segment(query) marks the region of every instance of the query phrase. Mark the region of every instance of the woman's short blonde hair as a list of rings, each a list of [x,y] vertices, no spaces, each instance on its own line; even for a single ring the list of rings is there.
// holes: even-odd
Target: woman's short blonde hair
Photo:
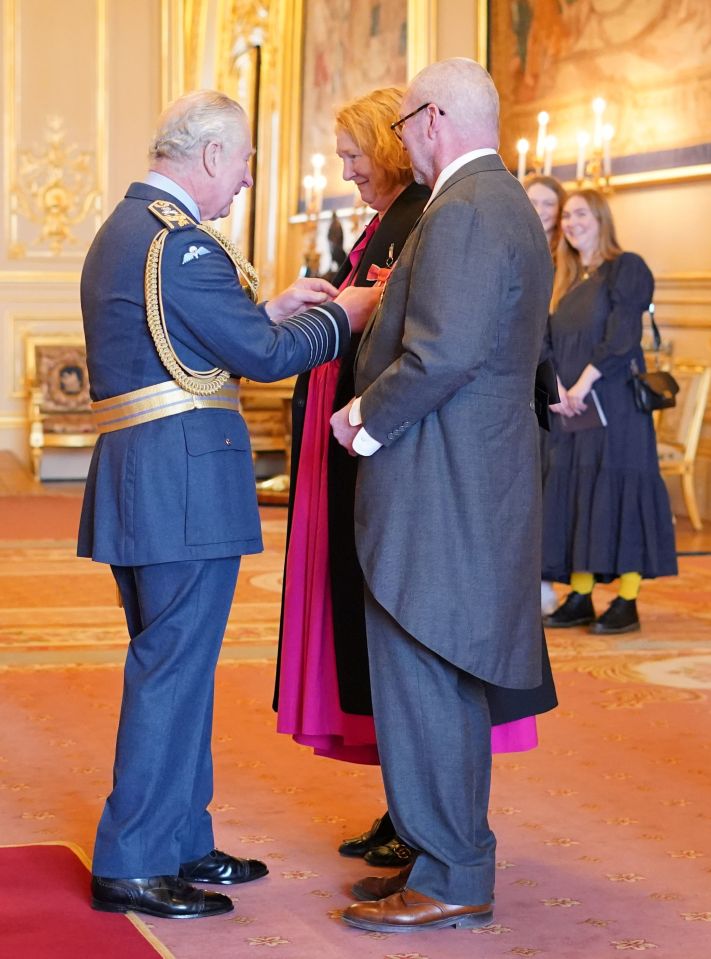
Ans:
[[[371,161],[382,178],[382,186],[387,190],[410,183],[413,177],[408,155],[399,139],[390,128],[390,124],[398,119],[399,111],[403,96],[403,90],[395,86],[375,90],[344,105],[336,114],[336,129],[345,131]]]
[[[566,203],[576,196],[583,199],[598,223],[599,231],[597,257],[600,262],[614,260],[623,252],[618,240],[610,207],[604,196],[598,191],[591,189],[580,189],[569,192]],[[580,255],[561,232],[556,255],[556,270],[551,305],[551,311],[555,310],[562,296],[581,279],[583,271]]]

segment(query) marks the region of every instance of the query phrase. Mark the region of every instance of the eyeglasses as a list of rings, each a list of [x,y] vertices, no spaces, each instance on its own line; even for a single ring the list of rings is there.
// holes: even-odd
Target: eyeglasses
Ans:
[[[423,104],[413,111],[402,118],[394,122],[390,125],[390,129],[394,132],[398,139],[402,142],[401,128],[406,121],[427,108],[431,104],[428,102]],[[436,107],[441,116],[445,116],[445,111],[438,107]]]

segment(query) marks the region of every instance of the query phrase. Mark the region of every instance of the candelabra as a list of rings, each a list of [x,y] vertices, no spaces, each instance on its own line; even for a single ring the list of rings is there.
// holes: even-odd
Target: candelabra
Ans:
[[[592,136],[585,130],[578,131],[576,138],[577,150],[575,179],[578,187],[589,186],[604,192],[610,192],[611,160],[611,142],[615,132],[611,125],[604,122],[604,115],[607,105],[603,98],[597,97],[592,101],[593,121],[593,129]],[[553,154],[558,145],[558,139],[549,133],[550,116],[548,112],[542,110],[537,117],[538,126],[532,172],[545,175],[551,175],[553,163]],[[528,140],[520,139],[517,143],[518,164],[517,173],[519,180],[523,180],[528,170],[527,161],[530,145]]]
[[[322,172],[325,161],[323,154],[315,154],[311,157],[312,173],[305,176],[303,182],[305,194],[306,229],[305,228],[306,245],[302,275],[317,276],[320,271],[320,262],[321,256],[317,246],[318,221],[323,205],[323,195],[326,184],[326,179]]]

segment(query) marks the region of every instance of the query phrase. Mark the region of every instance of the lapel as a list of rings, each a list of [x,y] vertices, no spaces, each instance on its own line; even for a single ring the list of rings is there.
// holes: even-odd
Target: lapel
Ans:
[[[457,183],[469,177],[482,172],[500,172],[511,175],[498,154],[489,154],[472,160],[461,167],[447,180],[427,208],[423,210],[413,224],[408,236],[412,236],[420,223],[435,205],[442,202],[443,196]],[[363,330],[356,358],[356,363],[372,330],[375,322],[379,314],[382,302],[383,299]]]
[[[429,196],[430,190],[423,185],[413,182],[399,195],[384,215],[381,224],[364,253],[356,279],[356,284],[365,283],[365,277],[370,266],[374,263],[384,267],[392,243],[394,261],[399,257],[406,242],[422,215],[421,211]],[[379,308],[373,314],[361,335],[358,352],[370,333]]]

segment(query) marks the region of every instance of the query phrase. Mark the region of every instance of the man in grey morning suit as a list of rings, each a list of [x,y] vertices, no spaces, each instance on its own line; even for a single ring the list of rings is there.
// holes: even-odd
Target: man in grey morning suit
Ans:
[[[94,908],[117,912],[132,910],[169,918],[203,917],[232,910],[229,897],[197,889],[189,883],[244,883],[267,874],[264,863],[236,858],[216,850],[208,807],[212,794],[211,730],[214,671],[235,588],[240,556],[262,550],[248,432],[239,413],[237,376],[267,381],[295,374],[342,354],[350,343],[350,326],[359,330],[372,307],[361,290],[325,304],[334,289],[322,280],[300,281],[266,304],[255,306],[256,274],[235,248],[203,221],[228,215],[234,195],[253,184],[248,165],[253,152],[248,122],[240,105],[221,94],[205,91],[180,98],[163,113],[151,151],[151,170],[145,182],[134,183],[96,237],[83,267],[81,294],[94,415],[100,434],[87,480],[77,553],[110,564],[121,594],[130,636],[112,789],[99,824],[94,855],[92,889]]]
[[[408,87],[394,131],[403,137],[417,180],[433,187],[432,197],[403,250],[386,287],[380,309],[363,334],[356,369],[356,400],[331,419],[336,437],[360,456],[355,509],[356,544],[366,583],[366,617],[375,720],[388,805],[398,834],[419,853],[411,871],[388,880],[368,878],[353,889],[362,902],[348,907],[343,919],[360,928],[383,932],[485,924],[491,920],[496,842],[487,820],[491,762],[490,721],[482,684],[524,689],[541,683],[539,437],[533,399],[535,374],[551,290],[552,268],[544,232],[523,190],[498,158],[498,96],[488,73],[472,60],[452,59],[425,68]]]

